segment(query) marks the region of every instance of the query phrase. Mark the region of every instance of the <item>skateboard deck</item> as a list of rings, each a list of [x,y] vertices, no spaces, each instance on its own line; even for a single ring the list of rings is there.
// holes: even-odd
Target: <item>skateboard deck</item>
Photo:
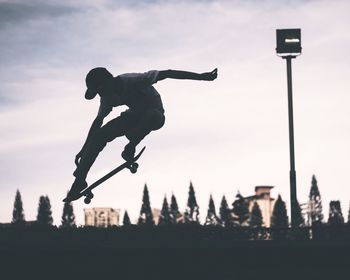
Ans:
[[[68,198],[64,199],[68,202],[74,201],[79,199],[84,196],[86,196],[84,200],[85,204],[89,204],[94,196],[92,192],[92,190],[104,182],[117,173],[121,171],[126,168],[130,170],[131,173],[136,173],[139,165],[136,161],[138,160],[144,151],[146,147],[143,147],[140,152],[136,155],[132,161],[127,161],[122,164],[105,175],[80,192],[79,195],[78,195],[73,198],[66,197]]]

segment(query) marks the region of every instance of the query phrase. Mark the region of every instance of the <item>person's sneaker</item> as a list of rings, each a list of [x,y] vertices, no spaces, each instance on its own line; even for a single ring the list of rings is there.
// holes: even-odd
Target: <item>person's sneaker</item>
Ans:
[[[87,186],[87,182],[84,180],[77,177],[73,183],[71,188],[69,192],[68,193],[67,197],[63,200],[65,202],[69,200],[73,199],[73,200],[79,196],[80,192],[86,188]]]
[[[125,146],[124,150],[121,155],[124,160],[127,161],[132,161],[134,159],[135,151],[135,145],[134,145],[130,143]]]

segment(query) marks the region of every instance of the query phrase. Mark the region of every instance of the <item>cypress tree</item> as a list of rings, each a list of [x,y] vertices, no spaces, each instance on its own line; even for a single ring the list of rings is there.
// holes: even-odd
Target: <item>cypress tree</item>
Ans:
[[[17,225],[24,225],[25,221],[23,206],[23,205],[20,192],[17,189],[15,197],[13,212],[12,215],[12,224]]]
[[[173,193],[171,197],[170,214],[170,220],[172,224],[176,224],[177,222],[177,220],[180,216],[180,214],[176,198],[174,194]]]
[[[329,212],[328,224],[331,225],[340,225],[344,224],[344,220],[342,212],[341,207],[340,201],[330,201]]]
[[[142,206],[140,211],[140,215],[138,221],[138,225],[146,225],[150,226],[154,225],[153,215],[152,212],[150,204],[149,195],[148,189],[146,184],[145,184],[143,193]]]
[[[236,200],[235,200],[232,205],[233,207],[232,211],[233,215],[233,219],[234,225],[239,226],[247,226],[249,221],[249,208],[248,203],[244,197],[238,192],[236,196]]]
[[[76,227],[74,211],[73,210],[73,206],[71,202],[65,202],[64,204],[62,216],[61,221],[61,227],[64,228],[71,228]]]
[[[212,195],[210,195],[209,203],[208,208],[207,216],[206,218],[205,225],[208,225],[215,226],[219,224],[219,221],[216,215],[215,205],[213,199],[212,200]]]
[[[125,211],[123,219],[123,226],[130,226],[131,224],[131,222],[127,211]]]
[[[231,213],[226,200],[225,195],[223,195],[221,202],[219,213],[220,213],[220,221],[221,225],[225,227],[226,226],[230,225],[231,219]]]
[[[50,201],[48,197],[48,196],[40,196],[38,209],[37,218],[37,222],[39,225],[46,226],[50,226],[54,223],[53,222],[51,207]]]
[[[171,224],[171,218],[170,214],[169,207],[166,197],[166,195],[164,198],[162,207],[161,211],[158,225],[167,225]]]
[[[250,227],[261,227],[263,223],[263,219],[262,215],[261,210],[257,202],[255,201],[253,206],[250,219],[250,224],[249,222]]]
[[[189,193],[187,204],[187,207],[185,213],[185,223],[199,223],[199,207],[196,200],[195,193],[192,182],[190,182]]]
[[[289,224],[288,219],[286,207],[285,203],[282,199],[280,195],[279,195],[277,200],[276,201],[273,209],[272,218],[272,227],[277,228],[287,228]]]
[[[296,223],[297,227],[301,227],[305,226],[305,220],[302,214],[302,211],[299,203],[297,201],[296,206],[297,206],[296,213]]]
[[[309,197],[309,207],[308,211],[309,217],[309,225],[318,225],[322,223],[323,222],[322,205],[321,195],[320,194],[315,175],[313,175]]]

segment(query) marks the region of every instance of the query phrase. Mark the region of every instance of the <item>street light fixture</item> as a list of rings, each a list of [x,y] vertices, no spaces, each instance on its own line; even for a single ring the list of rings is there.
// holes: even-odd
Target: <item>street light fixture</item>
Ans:
[[[301,46],[301,29],[277,29],[276,32],[277,45],[276,49],[277,55],[281,57],[286,60],[287,66],[288,99],[289,125],[289,134],[290,156],[290,187],[291,209],[291,225],[294,230],[298,226],[296,223],[297,219],[296,215],[297,207],[296,178],[295,163],[294,140],[293,108],[292,87],[292,70],[291,63],[292,59],[296,57],[301,54],[302,47]]]
[[[293,56],[293,58],[301,54],[302,49],[301,44],[301,29],[277,29],[276,31],[277,45],[276,49],[277,55],[281,56],[282,58],[286,58],[289,56]]]

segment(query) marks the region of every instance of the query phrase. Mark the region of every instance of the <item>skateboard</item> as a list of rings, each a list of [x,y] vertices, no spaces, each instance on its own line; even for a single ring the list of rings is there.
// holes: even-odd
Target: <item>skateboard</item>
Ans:
[[[125,168],[129,169],[132,174],[136,173],[138,169],[139,166],[137,162],[136,162],[140,157],[144,151],[146,147],[143,147],[140,152],[136,155],[132,161],[127,161],[122,164],[108,173],[98,180],[93,183],[89,186],[80,192],[78,195],[71,199],[67,196],[68,202],[74,201],[79,199],[83,196],[85,196],[84,202],[85,204],[89,204],[94,196],[92,192],[92,190],[98,186],[117,173],[121,171]]]

